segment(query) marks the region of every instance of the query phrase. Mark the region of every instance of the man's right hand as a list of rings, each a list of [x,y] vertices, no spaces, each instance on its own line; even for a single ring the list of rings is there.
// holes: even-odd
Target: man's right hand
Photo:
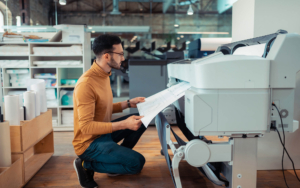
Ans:
[[[141,118],[143,118],[143,116],[138,116],[132,115],[134,116],[131,116],[125,120],[123,121],[125,126],[125,129],[128,129],[136,131],[139,129],[142,123]]]

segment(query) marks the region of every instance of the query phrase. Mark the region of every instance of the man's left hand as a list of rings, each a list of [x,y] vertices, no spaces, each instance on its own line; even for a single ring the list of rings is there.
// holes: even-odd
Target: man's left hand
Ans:
[[[137,108],[137,104],[140,103],[145,102],[145,97],[137,97],[129,100],[131,108]]]

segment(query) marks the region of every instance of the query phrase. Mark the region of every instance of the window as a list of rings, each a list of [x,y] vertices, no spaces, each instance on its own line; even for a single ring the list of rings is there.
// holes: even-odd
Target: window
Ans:
[[[4,16],[2,12],[0,10],[0,32],[4,32],[4,29],[2,28],[4,25]]]
[[[25,4],[24,0],[22,0],[22,10],[26,9],[25,8]]]

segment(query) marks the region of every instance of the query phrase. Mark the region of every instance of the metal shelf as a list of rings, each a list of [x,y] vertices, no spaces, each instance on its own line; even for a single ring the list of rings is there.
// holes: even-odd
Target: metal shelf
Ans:
[[[61,112],[67,108],[73,108],[73,105],[60,105],[59,98],[60,93],[58,91],[62,89],[73,88],[76,86],[64,85],[58,86],[62,78],[63,79],[69,79],[69,71],[73,77],[78,75],[79,76],[86,71],[91,67],[90,59],[91,59],[90,39],[90,35],[85,34],[84,41],[79,43],[77,42],[66,42],[68,43],[60,42],[46,42],[42,43],[38,42],[6,42],[0,43],[0,46],[7,45],[18,45],[24,47],[28,47],[28,52],[24,55],[14,54],[4,55],[0,55],[0,60],[28,60],[29,64],[25,67],[0,67],[3,70],[2,75],[3,84],[7,86],[9,83],[9,76],[5,70],[9,68],[16,69],[29,69],[29,72],[31,79],[35,73],[57,73],[57,86],[45,87],[48,89],[53,88],[57,90],[57,105],[51,105],[46,107],[53,110],[53,116],[56,116],[57,124],[59,126],[55,126],[52,128],[56,131],[73,131],[74,129],[73,125],[61,125]],[[66,55],[50,55],[42,54],[38,55],[34,54],[33,47],[48,47],[52,48],[61,47],[69,47],[73,45],[78,45],[82,47],[82,54],[72,55],[64,54]],[[33,61],[54,61],[56,60],[79,60],[83,62],[81,64],[73,65],[62,65],[58,64],[54,65],[37,66],[33,65]],[[3,87],[2,93],[5,95],[12,90],[20,90],[24,91],[27,90],[27,87]],[[0,93],[0,98],[2,97]]]
[[[74,86],[58,86],[58,88],[75,88],[75,84]]]
[[[73,105],[59,105],[61,106],[57,106],[60,108],[73,108]]]
[[[30,54],[26,55],[20,55],[14,54],[16,55],[12,54],[10,55],[0,55],[0,57],[28,57],[29,55]]]
[[[27,89],[27,87],[2,87],[5,89]]]

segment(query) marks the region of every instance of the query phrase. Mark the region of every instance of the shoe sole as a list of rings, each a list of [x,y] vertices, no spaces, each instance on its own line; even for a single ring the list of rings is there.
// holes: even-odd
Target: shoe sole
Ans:
[[[73,165],[77,175],[79,183],[80,183],[79,176],[78,173],[77,168],[75,162],[75,161],[74,159]],[[85,188],[87,187],[83,187],[81,184],[79,185],[83,188]],[[98,186],[97,186],[93,188],[98,188]]]
[[[135,175],[133,174],[107,174],[108,177],[113,177],[120,176],[124,175],[122,176],[126,175],[124,176],[128,175],[130,176],[131,175]]]
[[[114,177],[122,175],[123,174],[107,174],[108,177]]]

